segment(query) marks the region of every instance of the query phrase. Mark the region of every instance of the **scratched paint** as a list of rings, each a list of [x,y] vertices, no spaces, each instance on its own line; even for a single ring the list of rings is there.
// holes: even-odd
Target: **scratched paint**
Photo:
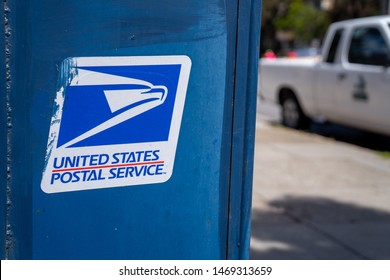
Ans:
[[[10,44],[11,28],[9,23],[9,19],[11,11],[8,5],[8,1],[4,1],[4,14],[2,20],[4,20],[4,37],[5,61],[5,93],[6,129],[6,160],[5,158],[6,166],[6,184],[1,186],[2,189],[4,185],[5,186],[5,190],[2,190],[2,196],[5,191],[5,206],[6,210],[5,219],[5,244],[1,246],[5,246],[4,250],[1,251],[4,252],[4,259],[8,259],[10,249],[13,245],[13,238],[12,229],[10,221],[12,201],[11,198],[11,169],[10,165],[11,161],[11,152],[12,152],[10,143],[11,139],[12,123],[12,110],[10,102],[11,76],[10,58],[11,56]]]
[[[6,216],[7,210],[6,202],[7,196],[7,170],[6,166],[7,160],[7,137],[0,137],[0,205],[0,213],[2,213],[0,216],[0,259],[5,259],[5,252],[6,228],[7,220]],[[5,20],[4,7],[0,11],[0,20],[1,24],[0,33],[0,59],[1,63],[0,74],[1,79],[0,84],[0,128],[2,135],[7,135],[7,114],[6,109],[7,105],[6,96],[6,69],[5,46]]]
[[[45,41],[38,37],[33,37],[33,42],[38,48],[45,49],[48,55],[55,53],[58,48],[62,48],[62,40],[72,40],[72,44],[66,47],[69,52],[80,50],[80,46],[89,41],[91,51],[110,48],[120,49],[145,45],[149,44],[194,41],[217,37],[226,33],[226,24],[225,1],[221,0],[215,1],[180,1],[172,0],[162,1],[144,0],[128,1],[122,0],[120,1],[110,1],[109,5],[104,1],[91,1],[86,5],[80,5],[74,1],[46,1],[40,10],[34,9],[32,15],[36,22],[32,27],[33,33],[39,34],[44,32],[52,41],[52,48],[46,50]],[[49,20],[51,22],[50,27],[46,25]],[[83,38],[75,41],[74,38]]]
[[[63,108],[63,104],[65,97],[65,93],[64,91],[71,82],[73,77],[77,75],[77,65],[75,59],[69,58],[70,59],[65,59],[62,63],[61,71],[59,73],[56,96],[54,102],[53,108],[53,112],[50,126],[59,126]],[[48,142],[47,151],[45,158],[43,171],[45,171],[50,157],[52,152],[53,146],[58,135],[55,133],[51,133],[53,134],[49,134]]]

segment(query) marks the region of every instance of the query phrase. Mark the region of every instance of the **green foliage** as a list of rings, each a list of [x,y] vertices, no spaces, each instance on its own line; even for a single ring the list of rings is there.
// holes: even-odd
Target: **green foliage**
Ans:
[[[389,159],[390,159],[390,151],[379,151],[378,154],[383,157]]]
[[[315,38],[322,39],[328,27],[329,23],[326,13],[315,8],[308,4],[306,4],[301,0],[293,0],[289,6],[287,12],[285,16],[280,18],[276,18],[273,22],[277,30],[286,31],[290,31],[293,35],[296,41],[308,44]]]

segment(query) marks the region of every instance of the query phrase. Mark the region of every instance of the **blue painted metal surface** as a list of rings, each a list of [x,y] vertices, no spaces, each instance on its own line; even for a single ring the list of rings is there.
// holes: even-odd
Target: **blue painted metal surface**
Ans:
[[[261,1],[239,1],[238,14],[236,61],[235,70],[236,77],[235,81],[233,101],[234,106],[233,125],[231,169],[232,169],[230,192],[230,207],[228,247],[227,259],[248,259],[249,255],[252,194],[252,183],[256,114],[258,60],[259,54],[260,42],[259,33],[260,35],[261,7]]]
[[[9,224],[12,230],[11,247],[6,250],[8,258],[25,259],[234,259],[248,258],[254,128],[255,119],[258,42],[260,30],[260,0],[234,1],[213,0],[205,2],[190,0],[179,1],[123,0],[65,1],[29,0],[25,1],[10,1],[9,22],[12,28],[10,66],[12,81],[9,94],[12,111],[12,128],[10,132],[10,197]],[[51,194],[44,193],[40,186],[45,159],[46,147],[61,62],[69,57],[114,56],[151,56],[156,55],[186,55],[193,61],[172,177],[166,183]]]
[[[0,72],[0,142],[0,209],[0,259],[5,259],[6,225],[6,197],[7,175],[7,153],[6,149],[7,137],[6,119],[7,121],[6,104],[6,72],[5,49],[5,20],[4,13],[5,11],[2,7],[0,10],[0,20],[2,28],[0,28],[0,61],[1,65]]]

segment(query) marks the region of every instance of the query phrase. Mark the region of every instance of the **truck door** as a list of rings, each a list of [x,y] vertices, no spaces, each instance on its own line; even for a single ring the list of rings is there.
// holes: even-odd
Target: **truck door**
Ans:
[[[336,73],[340,72],[342,68],[339,58],[340,47],[344,31],[344,29],[340,28],[330,34],[331,42],[327,44],[328,48],[324,55],[323,62],[318,64],[314,71],[318,72],[314,75],[316,80],[314,83],[314,93],[317,108],[319,115],[322,115],[331,120],[337,121],[338,118],[337,111],[335,111],[336,105],[336,93],[339,89],[339,84],[340,82]]]
[[[387,131],[390,134],[390,112],[389,108],[390,102],[390,73],[389,69],[390,61],[390,52],[389,43],[386,39],[385,33],[380,26],[364,26],[356,27],[351,31],[345,53],[343,64],[344,70],[338,73],[338,77],[340,80],[340,89],[336,95],[337,106],[340,110],[345,123],[365,129],[381,132]]]

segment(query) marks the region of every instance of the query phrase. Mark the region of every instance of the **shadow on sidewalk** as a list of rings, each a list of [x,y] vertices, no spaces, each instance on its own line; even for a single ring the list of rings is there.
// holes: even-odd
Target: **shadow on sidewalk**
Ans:
[[[390,137],[385,135],[377,134],[353,128],[335,124],[330,123],[326,123],[322,124],[313,122],[310,127],[309,132],[314,133],[330,138],[340,141],[352,144],[373,150],[380,151],[390,151]]]
[[[315,197],[286,197],[279,200],[271,201],[268,206],[269,211],[261,211],[254,209],[252,215],[252,226],[251,259],[257,259],[274,260],[281,259],[285,260],[304,259],[308,260],[313,259],[390,259],[390,213],[374,209],[362,207],[356,205],[341,203],[333,200]]]

